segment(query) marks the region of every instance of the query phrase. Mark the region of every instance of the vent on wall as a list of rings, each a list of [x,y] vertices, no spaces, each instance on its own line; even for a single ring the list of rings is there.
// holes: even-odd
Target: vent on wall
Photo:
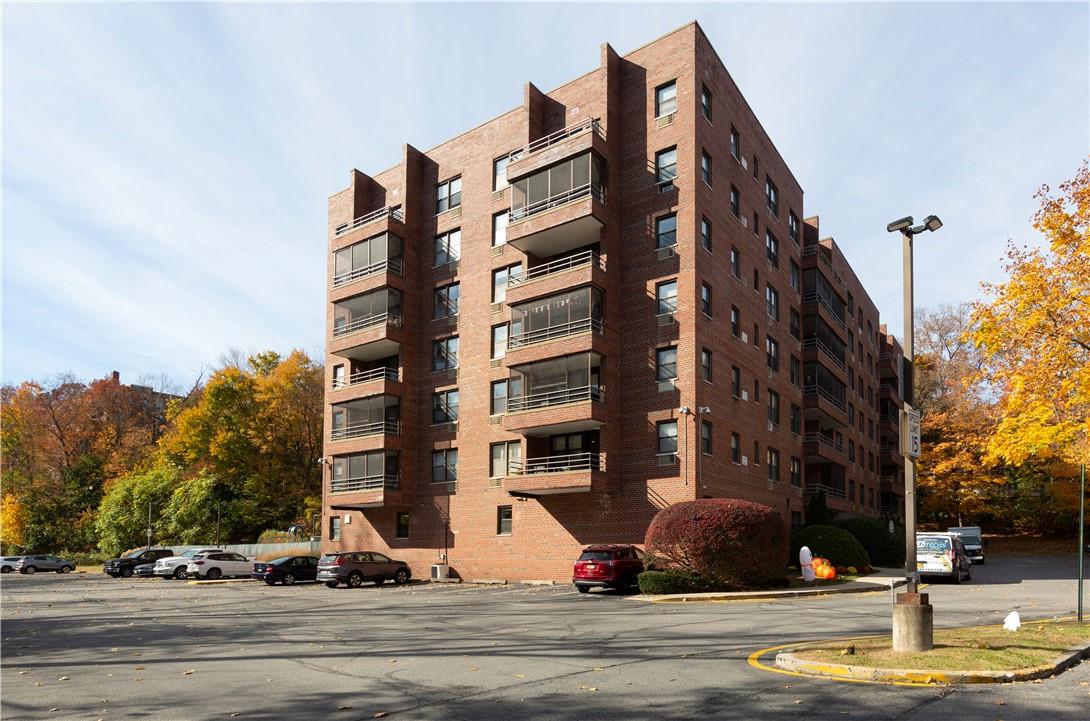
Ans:
[[[504,191],[505,190],[501,189],[493,192],[491,197],[493,201],[498,201],[503,199]]]
[[[500,245],[492,248],[491,251],[491,256],[494,257],[502,255],[504,251],[504,246]]]
[[[502,366],[503,358],[495,358],[490,361],[490,368],[498,368]]]
[[[676,319],[674,313],[663,313],[656,316],[657,322],[659,326],[667,326],[675,323]]]
[[[658,117],[655,120],[655,128],[661,128],[666,127],[673,124],[676,114],[677,113],[670,113],[670,114]]]
[[[501,312],[503,305],[502,301],[497,303],[492,303],[490,306],[490,310],[492,313]]]
[[[502,421],[502,415],[493,415],[489,417],[489,425],[499,425]]]
[[[656,250],[656,256],[658,260],[666,260],[676,255],[676,246],[667,246]]]

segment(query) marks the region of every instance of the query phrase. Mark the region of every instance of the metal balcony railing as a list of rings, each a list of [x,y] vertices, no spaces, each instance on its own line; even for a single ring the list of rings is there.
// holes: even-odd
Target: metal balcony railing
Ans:
[[[509,224],[517,221],[587,196],[593,197],[600,202],[604,202],[605,190],[599,185],[588,183],[516,209],[512,209],[509,215]]]
[[[818,443],[842,453],[844,450],[844,446],[835,442],[836,440],[820,433],[808,433],[803,436],[804,443]]]
[[[346,379],[334,379],[332,383],[332,389],[340,389],[376,380],[382,379],[395,382],[399,381],[399,370],[395,368],[379,367],[374,369],[356,372],[352,374]]]
[[[601,320],[593,318],[587,318],[510,335],[508,342],[509,350],[588,332],[602,333],[603,325]]]
[[[359,318],[353,320],[340,326],[335,327],[333,331],[333,337],[338,338],[364,329],[382,325],[388,325],[396,327],[400,327],[402,323],[402,316],[398,314],[383,313]]]
[[[846,405],[844,401],[838,398],[824,388],[818,385],[808,385],[803,388],[803,396],[816,395],[826,400],[842,411],[846,411]]]
[[[400,431],[400,422],[393,420],[384,420],[382,421],[353,423],[340,428],[333,428],[330,437],[332,441],[344,440],[353,438],[384,434],[399,435]]]
[[[336,237],[344,234],[364,225],[371,223],[388,216],[397,220],[403,222],[404,218],[400,207],[389,207],[382,208],[359,217],[349,222],[336,227],[334,231]]]
[[[541,265],[536,266],[522,273],[511,275],[508,281],[508,287],[513,287],[525,283],[531,282],[545,278],[553,274],[589,265],[595,265],[604,271],[606,266],[596,252],[588,250]]]
[[[521,148],[512,151],[508,157],[509,162],[514,162],[534,153],[538,152],[577,135],[587,132],[592,132],[597,134],[605,140],[605,134],[598,118],[582,121],[538,139]]]
[[[519,412],[588,401],[601,401],[603,390],[600,386],[584,386],[518,396],[513,396],[508,399],[507,409],[509,413]]]
[[[847,331],[847,327],[843,318],[837,313],[829,302],[825,298],[815,291],[811,291],[803,294],[803,303],[809,303],[816,302],[825,308],[833,319],[841,329]]]
[[[846,370],[846,364],[843,358],[837,357],[833,351],[820,339],[815,337],[811,337],[804,340],[802,344],[802,348],[818,348],[823,351],[826,356],[833,361],[836,366],[842,370]]]
[[[846,499],[847,496],[843,488],[839,488],[825,484],[816,482],[807,482],[805,485],[805,493],[810,494],[816,494],[823,491],[826,496]]]
[[[881,383],[879,386],[879,392],[888,391],[896,395],[897,393],[897,388],[895,385],[888,383]]]
[[[399,489],[399,475],[379,475],[355,478],[333,479],[330,485],[330,491],[334,493],[368,491],[381,489],[394,490]]]
[[[604,464],[600,454],[587,452],[575,454],[534,458],[527,459],[523,461],[511,461],[508,465],[509,473],[513,475],[538,475],[559,473],[603,470]]]
[[[403,274],[403,264],[402,260],[398,258],[393,258],[375,263],[334,276],[333,281],[333,287],[336,288],[346,284],[369,276],[388,271],[399,274]]]

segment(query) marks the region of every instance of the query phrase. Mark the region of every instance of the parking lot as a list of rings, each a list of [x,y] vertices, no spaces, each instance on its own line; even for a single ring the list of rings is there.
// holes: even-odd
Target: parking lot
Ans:
[[[518,719],[751,719],[774,715],[836,719],[1084,719],[1090,703],[1090,663],[1042,683],[948,689],[895,687],[804,678],[757,669],[748,660],[757,651],[789,642],[887,632],[890,620],[888,592],[802,599],[704,604],[651,604],[609,593],[578,594],[569,586],[486,586],[422,584],[332,590],[319,585],[275,586],[247,582],[198,585],[154,579],[111,579],[98,574],[7,576],[2,576],[2,710],[4,719],[291,719],[295,718]],[[1070,614],[1075,604],[1074,558],[1008,557],[974,568],[972,584],[929,586],[938,626],[995,623],[1014,608],[1030,619]]]

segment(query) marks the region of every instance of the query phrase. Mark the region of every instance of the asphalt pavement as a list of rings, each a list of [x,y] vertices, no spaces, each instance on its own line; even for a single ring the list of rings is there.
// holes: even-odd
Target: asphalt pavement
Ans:
[[[1085,721],[1090,715],[1090,662],[1038,683],[947,688],[886,686],[793,676],[757,667],[775,654],[761,651],[786,643],[889,632],[891,611],[889,592],[806,598],[685,604],[649,604],[605,592],[578,594],[569,586],[481,586],[438,584],[329,589],[319,585],[286,587],[247,583],[202,586],[155,579],[115,579],[93,574],[20,576],[8,574],[0,579],[3,719],[135,719],[177,721],[216,719],[498,719],[855,719]],[[997,623],[1013,609],[1030,619],[1072,615],[1076,597],[1074,557],[992,557],[986,566],[974,566],[971,583],[928,585],[937,627]]]

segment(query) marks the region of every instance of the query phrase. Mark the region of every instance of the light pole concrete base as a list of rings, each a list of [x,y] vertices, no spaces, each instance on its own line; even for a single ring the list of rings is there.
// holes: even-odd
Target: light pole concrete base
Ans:
[[[913,593],[902,593],[897,596],[893,609],[893,651],[898,652],[917,652],[931,650],[933,646],[933,607],[929,605],[927,594]]]

